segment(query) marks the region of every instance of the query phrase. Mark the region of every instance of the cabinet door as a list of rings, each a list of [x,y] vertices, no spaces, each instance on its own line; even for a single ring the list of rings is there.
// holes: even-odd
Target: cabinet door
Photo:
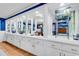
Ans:
[[[11,35],[8,35],[8,40],[6,40],[10,43],[12,43],[12,40]]]
[[[6,32],[5,34],[5,41],[9,40],[8,39],[8,36]]]
[[[14,39],[15,39],[14,35],[11,35],[11,44],[14,44]]]
[[[25,50],[26,51],[31,52],[29,53],[33,53],[33,46],[32,48],[33,44],[33,40],[29,38],[26,37],[22,39],[21,42],[21,48]]]
[[[18,44],[16,46],[20,48],[21,46],[21,42],[22,38],[19,36],[15,36],[15,40],[16,42],[14,43]],[[19,38],[18,39],[18,37],[19,37]]]
[[[9,38],[8,40],[9,35],[7,33],[6,36],[6,40],[8,43]]]
[[[12,44],[18,47],[20,47],[20,37],[15,35],[13,35],[12,38]]]
[[[46,51],[44,50],[46,49],[44,45],[44,41],[42,40],[37,39],[33,39],[34,43],[33,41],[34,45],[33,48],[35,56],[36,55],[38,55],[41,56],[39,55],[44,56]]]

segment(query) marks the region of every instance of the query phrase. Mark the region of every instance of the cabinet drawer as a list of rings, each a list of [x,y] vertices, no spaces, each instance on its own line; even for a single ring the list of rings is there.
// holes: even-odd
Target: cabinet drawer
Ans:
[[[79,55],[71,53],[65,52],[61,53],[62,56],[77,56]]]
[[[62,44],[62,46],[61,50],[63,50],[74,53],[79,54],[79,46],[76,46],[68,44]]]
[[[60,49],[62,46],[62,44],[60,43],[47,41],[46,43],[45,41],[46,46],[53,48]]]
[[[60,50],[49,47],[48,48],[47,46],[45,55],[48,56],[59,56]]]

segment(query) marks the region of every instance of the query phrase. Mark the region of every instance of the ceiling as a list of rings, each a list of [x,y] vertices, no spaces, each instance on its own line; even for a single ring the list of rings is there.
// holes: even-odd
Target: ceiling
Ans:
[[[35,5],[37,4],[35,3],[0,3],[0,18],[7,18],[20,12],[26,9]],[[54,7],[51,9],[60,8],[60,3],[51,3],[53,4],[49,6],[49,8]],[[79,4],[75,3],[73,3],[71,4],[70,5],[72,5],[73,7],[79,6]],[[79,7],[77,7],[77,8],[78,8]],[[69,4],[68,4],[68,5],[69,5]]]
[[[15,14],[22,11],[23,10],[30,7],[31,6],[35,4],[36,3],[0,3],[0,17],[2,18],[6,18]]]

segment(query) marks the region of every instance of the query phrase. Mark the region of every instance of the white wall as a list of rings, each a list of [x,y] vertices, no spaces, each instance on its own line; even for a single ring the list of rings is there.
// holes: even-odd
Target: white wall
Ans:
[[[4,40],[5,40],[5,31],[0,31],[0,42]]]

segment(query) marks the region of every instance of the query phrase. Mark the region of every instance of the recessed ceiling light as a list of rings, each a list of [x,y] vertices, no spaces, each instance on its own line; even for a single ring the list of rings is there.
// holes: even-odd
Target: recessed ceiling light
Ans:
[[[38,14],[40,12],[36,11],[35,13]]]
[[[60,3],[60,6],[64,6],[66,4],[64,3]]]

